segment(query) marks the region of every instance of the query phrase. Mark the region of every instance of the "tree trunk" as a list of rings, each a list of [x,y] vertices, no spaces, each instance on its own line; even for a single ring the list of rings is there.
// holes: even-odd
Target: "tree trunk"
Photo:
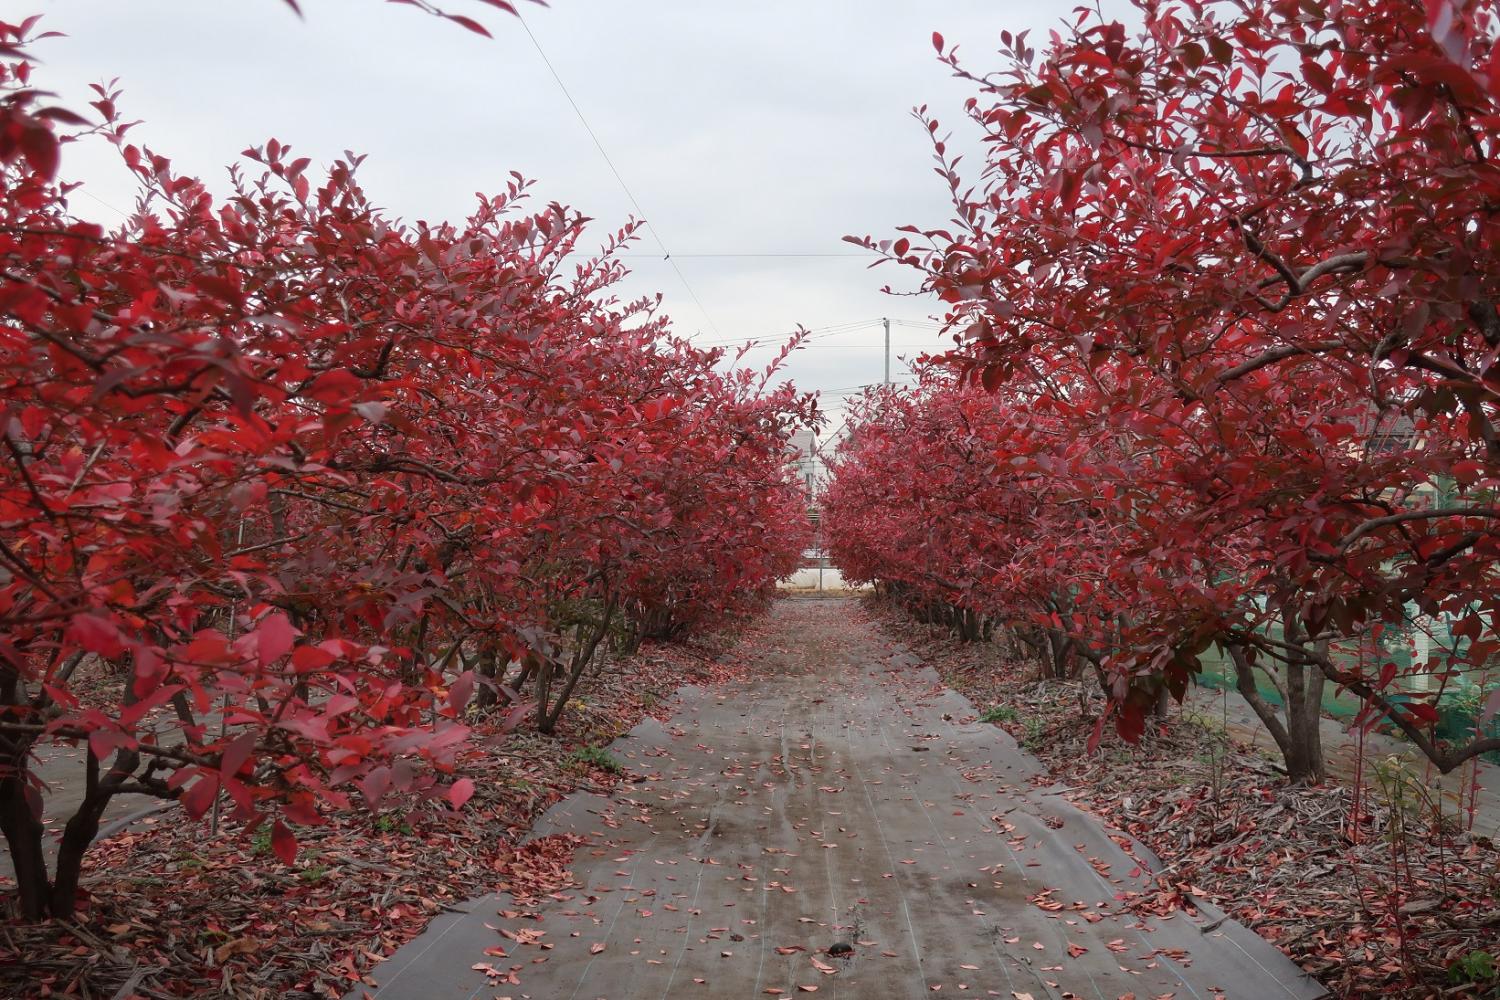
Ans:
[[[6,840],[17,881],[17,897],[21,916],[32,921],[46,915],[49,885],[43,842],[40,795],[33,790],[28,794],[29,756],[32,744],[31,737],[17,734],[0,737],[0,831]],[[7,715],[16,711],[23,719],[31,708],[26,689],[17,671],[6,660],[0,660],[0,706]]]
[[[423,614],[419,620],[413,645],[412,659],[403,674],[403,682],[414,686],[420,684],[427,667],[425,647],[429,618],[427,614]]]
[[[671,607],[663,607],[655,610],[649,618],[650,626],[645,637],[663,641],[669,640],[675,636],[678,631],[678,626],[673,617]]]
[[[622,635],[616,644],[616,651],[625,657],[633,656],[638,652],[645,635],[645,609],[639,601],[630,601],[625,604],[621,614],[623,629]]]
[[[547,733],[552,730],[547,721],[551,690],[551,680],[557,664],[550,654],[541,657],[536,670],[535,693],[535,721],[539,732]]]
[[[1019,643],[1018,653],[1021,659],[1031,658],[1037,662],[1040,677],[1044,678],[1050,651],[1049,641],[1045,635],[1028,626],[1024,628],[1017,627],[1010,635]]]
[[[6,839],[18,883],[17,892],[21,916],[29,920],[40,919],[48,914],[50,889],[43,843],[43,825],[26,793],[25,750],[21,750],[19,763],[14,759],[8,763],[11,774],[0,780],[0,828]]]
[[[1229,651],[1235,667],[1237,689],[1266,727],[1282,754],[1289,780],[1294,784],[1320,784],[1326,776],[1318,722],[1321,679],[1309,683],[1309,667],[1303,665],[1287,666],[1286,723],[1279,717],[1275,706],[1262,697],[1255,683],[1253,665],[1242,647],[1230,646]]]
[[[537,665],[541,658],[539,654],[529,651],[521,662],[515,682],[511,685],[511,689],[519,697],[524,691],[525,686],[537,669]]]
[[[51,895],[51,915],[60,919],[71,919],[76,909],[77,893],[84,855],[98,833],[101,818],[120,781],[138,766],[139,757],[130,751],[121,751],[117,764],[103,784],[99,780],[99,762],[90,749],[87,758],[87,792],[84,799],[66,825],[59,848]]]
[[[543,694],[539,703],[538,730],[545,734],[551,734],[583,672],[591,661],[599,645],[607,633],[616,609],[616,600],[612,596],[608,601],[600,620],[585,640],[581,635],[572,655],[568,677],[555,702],[550,705]],[[545,686],[539,686],[539,692],[550,687],[550,683]],[[548,672],[549,680],[551,669],[549,665]]]
[[[474,671],[480,677],[479,688],[474,694],[474,707],[482,711],[490,707],[500,700],[500,693],[494,689],[495,670],[498,665],[494,647],[487,644],[479,650],[479,658]],[[466,658],[463,665],[469,665]]]
[[[1321,671],[1312,666],[1299,664],[1286,666],[1288,704],[1286,708],[1289,740],[1298,757],[1297,769],[1306,783],[1319,785],[1326,776],[1320,729],[1321,692],[1323,679]],[[1289,759],[1288,768],[1290,774],[1292,767]]]
[[[1041,679],[1068,679],[1071,673],[1070,664],[1072,659],[1074,640],[1062,632],[1052,629],[1047,629],[1044,634],[1045,644],[1043,650]]]

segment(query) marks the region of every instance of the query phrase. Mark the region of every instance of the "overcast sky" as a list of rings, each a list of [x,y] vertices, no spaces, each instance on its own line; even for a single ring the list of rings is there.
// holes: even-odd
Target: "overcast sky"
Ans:
[[[882,378],[881,316],[918,324],[938,312],[931,300],[883,295],[882,286],[911,280],[888,266],[870,270],[843,235],[892,236],[900,224],[938,225],[950,216],[944,183],[932,173],[931,148],[910,110],[922,102],[956,126],[969,91],[936,61],[930,34],[939,31],[978,67],[993,66],[1000,32],[1031,29],[1039,39],[1074,5],[1035,0],[762,0],[753,4],[706,0],[554,0],[549,8],[521,5],[528,25],[696,295],[696,302],[648,234],[631,255],[630,295],[660,291],[677,328],[707,344],[872,321],[858,330],[821,336],[793,360],[788,373],[804,389],[839,390]],[[361,179],[374,200],[409,220],[467,216],[476,191],[500,190],[511,169],[536,180],[540,199],[561,201],[595,218],[601,237],[633,213],[631,203],[519,22],[474,0],[443,0],[446,9],[481,19],[495,35],[489,40],[411,9],[372,0],[302,0],[303,21],[278,0],[7,0],[7,20],[41,9],[46,26],[69,36],[39,43],[40,85],[84,106],[89,82],[119,78],[125,116],[144,121],[133,136],[216,186],[240,149],[274,136],[324,166],[346,148],[368,154]],[[87,183],[77,211],[107,223],[132,204],[133,189],[109,146],[69,148],[63,173]],[[913,357],[942,343],[931,329],[899,324],[893,328],[894,354]],[[747,358],[765,364],[769,347]]]

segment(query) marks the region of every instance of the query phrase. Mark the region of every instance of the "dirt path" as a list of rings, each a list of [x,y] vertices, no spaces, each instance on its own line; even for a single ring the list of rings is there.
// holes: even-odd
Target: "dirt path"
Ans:
[[[529,907],[501,894],[475,900],[465,913],[446,915],[380,967],[369,994],[384,1000],[501,997],[571,1000],[819,994],[853,1000],[906,1000],[935,993],[1012,998],[1313,998],[1323,993],[1276,950],[1234,922],[1140,916],[1123,910],[1115,894],[1145,887],[1145,873],[1091,820],[1058,796],[1026,790],[1037,765],[998,728],[973,722],[973,708],[906,653],[883,644],[853,601],[782,601],[766,636],[738,652],[752,661],[754,682],[732,691],[687,689],[667,726],[648,721],[611,749],[642,781],[613,799],[573,796],[544,816],[538,835],[571,830],[591,837],[574,859],[577,887]],[[837,957],[824,950],[842,942],[853,952]]]

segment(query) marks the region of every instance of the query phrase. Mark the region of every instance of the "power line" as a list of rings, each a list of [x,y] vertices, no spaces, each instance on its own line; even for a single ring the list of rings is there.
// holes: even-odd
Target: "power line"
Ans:
[[[854,349],[879,352],[883,350],[882,344],[863,343],[819,343],[819,347],[834,349]],[[928,349],[932,345],[924,343],[893,343],[891,347],[893,351],[920,351]]]
[[[672,259],[739,259],[743,258],[848,259],[870,260],[875,258],[870,254],[806,252],[703,252],[699,253],[680,253],[672,255]],[[621,253],[620,257],[656,259],[654,255],[635,253]]]
[[[884,321],[880,317],[866,320],[854,321],[808,330],[809,335],[802,344],[819,343],[829,338],[878,326]],[[752,348],[784,343],[792,335],[788,333],[738,339],[729,339],[693,342],[695,347],[708,348],[727,346],[740,346]],[[941,325],[927,321],[891,320],[893,324],[922,329],[939,329]],[[851,344],[844,345],[820,344],[826,347],[859,347],[869,349],[880,349],[873,345]],[[929,345],[924,343],[891,345],[898,348],[921,349]]]
[[[76,189],[82,194],[104,207],[109,209],[124,218],[129,219],[130,214],[105,201],[83,187]]]
[[[812,328],[806,332],[813,334],[833,335],[839,333],[848,332],[876,325],[881,322],[877,317],[864,320],[854,321],[838,324],[833,324],[820,328]]]
[[[884,348],[879,344],[863,343],[826,343],[829,338],[845,333],[860,332],[871,327],[861,327],[852,329],[810,337],[805,340],[802,346],[815,345],[820,348],[880,351]],[[728,346],[746,346],[752,348],[759,348],[784,344],[789,335],[782,336],[768,336],[726,341],[696,342],[694,347],[705,348]],[[894,343],[890,347],[896,351],[928,351],[934,346],[929,342]]]
[[[830,336],[851,332],[878,324],[881,320],[871,319],[872,320],[855,321],[812,329],[806,332],[813,335],[808,340],[820,340]],[[747,344],[754,345],[775,342],[783,342],[792,336],[792,331],[784,334],[771,334],[758,337],[701,342],[697,342],[694,346],[705,347]]]
[[[871,388],[877,388],[884,383],[875,382],[866,384],[838,389],[818,390],[811,390],[821,396],[844,396],[857,394]],[[913,381],[916,375],[905,375],[893,381],[893,384]]]
[[[579,106],[576,102],[525,20],[517,13],[522,26],[544,63],[633,207],[637,216],[652,235],[661,250],[663,257],[671,266],[684,287],[716,335],[722,335],[717,325],[679,267],[659,234],[607,152]]]

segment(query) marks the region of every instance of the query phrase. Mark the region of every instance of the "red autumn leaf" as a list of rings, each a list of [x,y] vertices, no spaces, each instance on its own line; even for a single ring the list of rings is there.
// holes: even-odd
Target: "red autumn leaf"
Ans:
[[[197,819],[204,815],[212,805],[220,786],[218,776],[205,774],[187,788],[179,799],[184,810],[190,818]]]
[[[297,647],[292,651],[291,664],[296,671],[303,672],[321,669],[330,665],[339,658],[331,652],[319,646],[302,645]]]
[[[298,845],[294,836],[288,827],[278,819],[274,821],[271,833],[271,845],[275,854],[284,864],[291,865],[295,863],[298,850]]]
[[[489,31],[482,25],[467,16],[450,14],[444,14],[446,18],[464,27],[470,31],[481,35],[487,38],[492,37]]]
[[[284,656],[291,648],[300,632],[292,626],[289,618],[283,612],[273,612],[262,619],[256,629],[257,645],[257,654],[262,667],[267,666]]]
[[[473,795],[475,791],[474,782],[468,778],[460,778],[451,784],[445,797],[455,809],[461,808]]]
[[[251,755],[256,743],[256,733],[247,732],[237,737],[222,752],[220,772],[223,778],[227,779],[240,773],[247,763],[253,762]]]

